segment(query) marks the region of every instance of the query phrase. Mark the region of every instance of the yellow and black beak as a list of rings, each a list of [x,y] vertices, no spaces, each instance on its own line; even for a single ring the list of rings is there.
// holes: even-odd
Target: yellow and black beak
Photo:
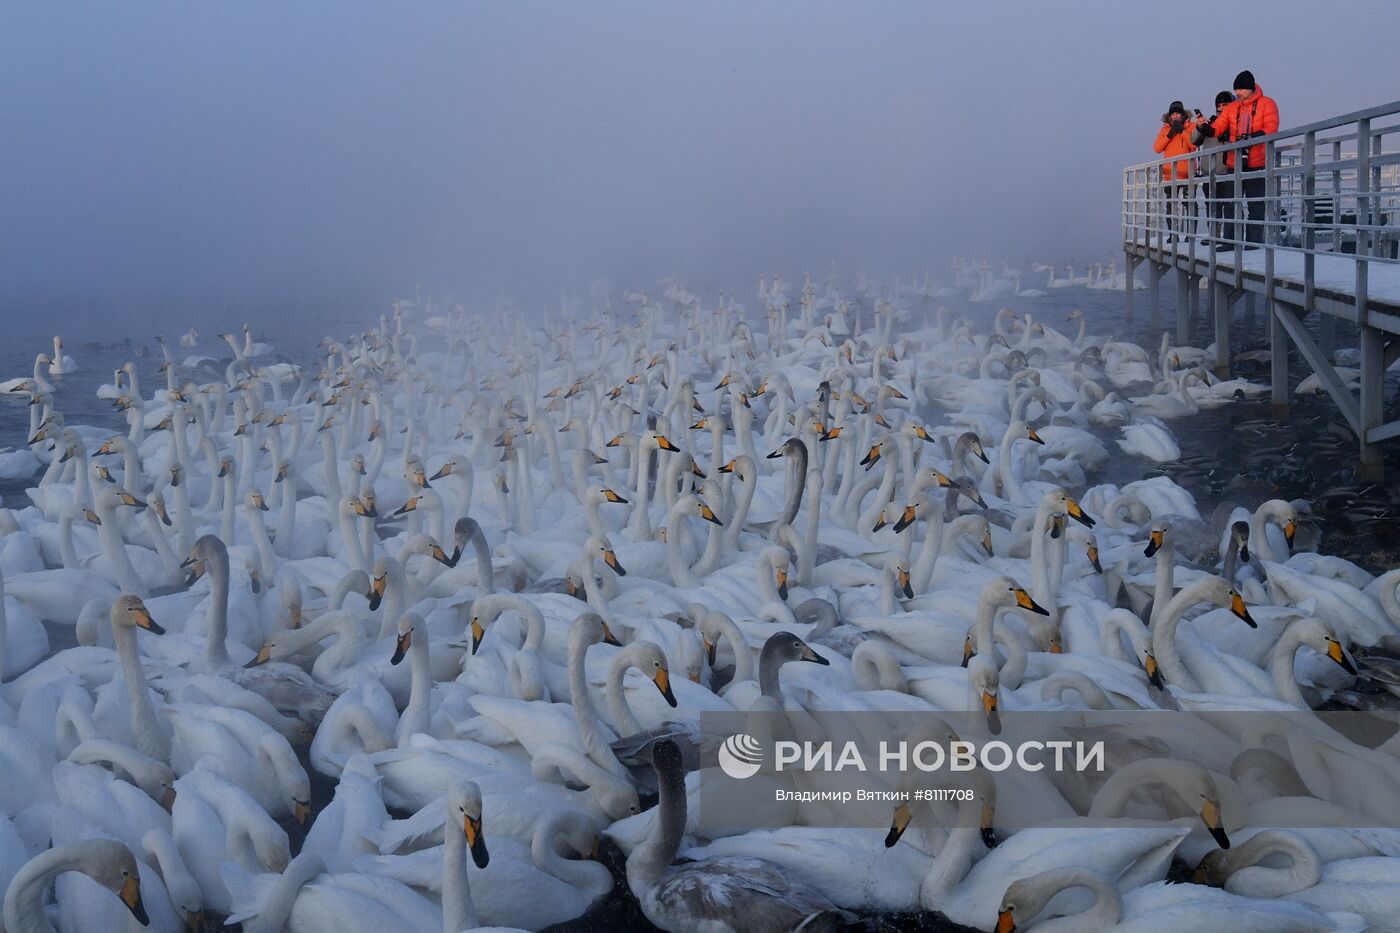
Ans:
[[[787,571],[779,569],[775,571],[775,579],[778,593],[781,599],[785,601],[788,595],[788,587],[787,583],[788,577]]]
[[[411,629],[396,636],[396,646],[391,659],[391,665],[398,665],[406,655],[412,644],[412,631]],[[475,643],[475,632],[473,634]]]
[[[123,504],[140,509],[144,509],[147,503],[139,499],[127,492],[121,492],[120,497]]]
[[[283,481],[288,474],[289,470],[288,464],[284,462],[278,466],[274,479],[274,483],[279,483]],[[172,486],[178,485],[177,479],[172,478]]]
[[[934,442],[934,438],[921,426],[916,426],[912,429],[916,437],[930,443]]]
[[[1240,594],[1236,590],[1231,590],[1230,597],[1230,611],[1252,628],[1257,628],[1257,624],[1252,618]]]
[[[657,444],[660,449],[674,452],[678,452],[679,448],[677,447],[663,435],[659,434],[657,436]]]
[[[1052,515],[1050,519],[1050,536],[1052,540],[1059,540],[1063,533],[1066,522],[1065,516],[1059,515]]]
[[[723,524],[708,505],[702,502],[700,505],[700,513],[702,518],[711,523],[722,526]]]
[[[1155,529],[1150,532],[1149,541],[1144,550],[1145,557],[1153,557],[1162,546],[1164,535],[1161,529]]]
[[[1358,672],[1355,666],[1347,656],[1338,640],[1331,638],[1327,638],[1327,656],[1339,665],[1349,674],[1356,675]]]
[[[433,559],[446,566],[451,567],[455,566],[455,560],[445,552],[441,546],[434,544],[431,549],[431,555]]]
[[[1291,552],[1294,546],[1294,540],[1297,528],[1296,521],[1290,518],[1284,526],[1283,530],[1286,541]]]
[[[1147,652],[1144,657],[1144,668],[1150,684],[1160,690],[1166,690],[1164,679],[1162,677],[1160,669],[1154,654]]]
[[[914,594],[912,588],[910,574],[907,568],[900,567],[897,571],[897,581],[900,589],[906,598],[913,598]]]
[[[119,894],[121,900],[127,907],[135,919],[143,926],[149,925],[149,919],[142,900],[139,879],[136,875],[127,875],[122,882]]]
[[[419,502],[419,496],[414,496],[408,500],[405,504],[393,513],[394,516],[402,515],[417,509]]]
[[[999,911],[996,925],[994,929],[994,933],[1013,933],[1017,929],[1014,918],[1014,908],[1006,908]]]
[[[1200,814],[1207,828],[1219,847],[1223,849],[1230,849],[1230,841],[1223,825],[1221,810],[1217,801],[1202,795],[1203,802]]]
[[[1039,615],[1045,616],[1049,615],[1048,611],[1038,604],[1034,600],[1027,591],[1017,586],[1014,590],[1015,601],[1018,607]]]
[[[911,810],[907,804],[901,803],[894,809],[890,827],[885,838],[885,847],[890,848],[896,845],[906,830],[912,818]]]
[[[606,564],[619,576],[626,576],[626,571],[619,561],[614,551],[610,548],[604,550],[603,557]]]
[[[728,386],[732,381],[732,373],[730,374],[726,374],[719,383],[715,385],[714,390],[718,390]]]
[[[695,476],[701,479],[705,479],[706,475],[696,462],[692,461],[691,469],[691,473]]]
[[[969,446],[972,451],[980,460],[986,464],[990,462],[988,457],[979,440]]]
[[[473,617],[470,624],[471,640],[471,653],[475,655],[484,637],[485,632],[484,628],[476,617]]]
[[[308,801],[304,801],[294,798],[293,803],[294,818],[299,826],[305,826],[310,814],[310,806]]]
[[[1092,566],[1096,572],[1102,574],[1103,570],[1099,558],[1099,551],[1096,544],[1089,544],[1086,549],[1086,554]]]
[[[87,521],[93,524],[100,526],[102,523],[100,517],[91,509],[84,509],[84,516]]]
[[[970,660],[975,654],[973,647],[972,635],[969,633],[965,638],[961,662],[960,666],[965,668],[969,665]]]
[[[382,574],[372,580],[370,588],[366,595],[369,605],[370,611],[376,611],[380,605],[387,587],[387,574]]]
[[[980,832],[983,842],[989,850],[998,846],[994,826],[994,809],[989,800],[984,800],[981,811]]]
[[[818,439],[820,443],[840,437],[844,426],[838,425],[823,431]]]
[[[481,820],[465,814],[463,826],[464,833],[475,865],[482,870],[489,864],[489,854],[486,847]]]
[[[180,566],[188,568],[189,572],[185,581],[185,586],[191,586],[203,576],[206,568],[202,560],[192,558]]]
[[[886,511],[882,509],[877,518],[875,523],[872,527],[872,533],[877,532],[887,525]]]
[[[876,412],[873,419],[877,425],[887,429],[891,429],[891,426],[881,413]]]
[[[1076,500],[1068,498],[1066,504],[1067,513],[1086,527],[1092,528],[1096,523],[1094,519],[1087,515]]]
[[[75,455],[76,449],[76,445],[69,445],[65,450],[64,454],[60,458],[59,463],[65,463],[72,459]]]
[[[814,663],[824,666],[830,666],[829,660],[819,654],[804,642],[800,645],[798,653],[798,660]]]
[[[440,479],[451,474],[453,472],[453,468],[451,462],[447,462],[432,475],[430,479],[435,480]]]
[[[713,668],[716,662],[717,652],[717,643],[702,635],[702,643],[706,656],[708,664]]]
[[[704,430],[707,423],[707,419],[703,417],[696,422],[690,425],[690,430]]]
[[[881,457],[881,453],[880,444],[874,445],[859,463],[865,467],[868,472]]]
[[[261,648],[255,657],[244,666],[250,669],[269,662],[272,648],[270,642]]]
[[[617,647],[621,647],[621,642],[615,635],[607,624],[603,622],[603,643]]]
[[[784,449],[780,447],[766,455],[766,459],[773,459],[785,457]]]
[[[163,501],[157,500],[154,509],[161,523],[168,527],[173,526],[173,522],[170,518],[166,507]]]
[[[990,557],[994,557],[993,541],[990,529],[983,533],[982,545],[989,558]]]
[[[168,812],[172,812],[174,803],[176,799],[176,790],[171,786],[167,786],[162,796],[161,803],[162,807]]]
[[[137,626],[150,632],[157,635],[161,635],[165,634],[165,630],[154,620],[144,605],[138,605],[132,609],[134,619]]]
[[[726,474],[728,473],[732,473],[737,462],[737,458],[733,458],[719,468],[717,472]]]
[[[606,442],[605,446],[610,448],[619,446],[622,441],[622,434],[618,434]]]
[[[984,690],[981,694],[982,703],[986,717],[989,730],[993,735],[1000,735],[1001,727],[998,710],[998,698],[996,693]]]
[[[893,527],[896,533],[902,532],[916,521],[917,513],[916,506],[911,504],[905,507],[900,517]]]
[[[1027,439],[1028,439],[1035,443],[1043,445],[1044,441],[1038,434],[1033,427],[1027,425],[1026,432]]]
[[[677,706],[677,701],[671,689],[670,683],[669,670],[665,667],[659,667],[652,679],[669,705],[673,708]]]
[[[266,504],[265,499],[261,493],[257,493],[252,496],[252,500],[255,507],[259,510],[264,512],[269,511],[269,507]],[[358,506],[357,507],[357,512],[363,514]]]

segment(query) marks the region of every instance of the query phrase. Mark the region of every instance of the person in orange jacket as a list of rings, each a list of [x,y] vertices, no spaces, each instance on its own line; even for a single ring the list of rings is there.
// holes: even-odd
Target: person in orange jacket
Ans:
[[[1184,156],[1195,151],[1196,147],[1192,140],[1195,124],[1188,119],[1186,109],[1181,101],[1172,101],[1167,112],[1162,118],[1163,124],[1154,143],[1154,151],[1169,159],[1176,156]],[[1167,201],[1167,214],[1169,226],[1174,210],[1181,222],[1173,227],[1174,231],[1179,232],[1185,221],[1185,209],[1189,201],[1189,187],[1192,174],[1192,160],[1188,158],[1178,158],[1164,165],[1162,177]]]
[[[1236,99],[1202,130],[1226,143],[1270,135],[1278,131],[1280,123],[1276,102],[1262,93],[1251,71],[1245,70],[1238,74],[1234,83]],[[1262,143],[1226,153],[1226,166],[1233,171],[1237,152],[1243,151],[1242,178],[1242,194],[1246,201],[1246,242],[1262,243],[1264,238],[1265,182],[1262,172],[1265,166],[1266,148]]]

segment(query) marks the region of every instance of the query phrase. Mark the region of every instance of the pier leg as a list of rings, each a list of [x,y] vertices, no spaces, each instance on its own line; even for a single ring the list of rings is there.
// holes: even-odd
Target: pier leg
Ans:
[[[1289,415],[1289,395],[1287,345],[1287,336],[1276,309],[1271,307],[1269,319],[1270,354],[1271,366],[1271,415],[1279,419],[1286,419]]]
[[[1334,361],[1336,319],[1333,315],[1322,313],[1320,317],[1319,326],[1319,344],[1324,357],[1330,362]]]
[[[1189,325],[1194,324],[1200,313],[1200,284],[1201,276],[1192,276],[1189,280],[1189,321],[1188,328],[1179,332],[1178,337],[1178,344],[1183,346],[1188,344],[1190,338]]]
[[[1134,307],[1135,297],[1134,282],[1137,259],[1131,252],[1125,252],[1125,266],[1126,270],[1125,283],[1125,305],[1126,321],[1131,324],[1134,319]]]
[[[1189,289],[1192,278],[1186,270],[1178,268],[1176,278],[1176,317],[1177,329],[1176,342],[1178,346],[1186,345],[1189,328],[1187,318],[1189,299]]]
[[[1229,286],[1217,282],[1214,287],[1216,361],[1213,372],[1220,379],[1230,379],[1229,361],[1230,357],[1229,334],[1230,312],[1231,307]]]
[[[1244,311],[1247,318],[1252,321],[1256,312],[1255,297],[1255,293],[1251,291],[1247,291],[1244,296],[1245,302],[1245,306]]]
[[[1384,334],[1373,327],[1361,326],[1359,348],[1361,377],[1360,396],[1360,462],[1357,477],[1364,482],[1380,482],[1383,478],[1383,468],[1379,444],[1367,442],[1367,433],[1383,424],[1384,360]]]
[[[1157,263],[1149,261],[1149,309],[1150,327],[1155,332],[1159,326],[1159,295],[1160,277],[1162,272]]]

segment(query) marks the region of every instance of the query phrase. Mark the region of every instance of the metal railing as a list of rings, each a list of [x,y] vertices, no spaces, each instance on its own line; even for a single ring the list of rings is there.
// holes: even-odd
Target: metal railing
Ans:
[[[1233,264],[1229,251],[1256,248],[1303,255],[1303,273],[1312,279],[1314,256],[1339,253],[1381,262],[1400,263],[1400,105],[1399,101],[1260,137],[1227,143],[1187,155],[1126,167],[1123,177],[1123,243],[1151,252],[1218,258]],[[1263,145],[1263,165],[1246,169],[1242,152]],[[1185,179],[1169,178],[1172,164],[1188,161],[1192,175]],[[1217,156],[1235,152],[1233,168],[1219,169]],[[1358,263],[1358,276],[1364,279],[1366,262]],[[1365,301],[1364,280],[1356,294]]]

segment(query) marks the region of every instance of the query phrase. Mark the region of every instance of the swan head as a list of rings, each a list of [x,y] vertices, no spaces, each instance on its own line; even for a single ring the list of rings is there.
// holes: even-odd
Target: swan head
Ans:
[[[600,558],[619,576],[626,576],[626,571],[620,563],[609,539],[605,536],[592,535],[585,541],[584,553],[587,558]]]
[[[800,661],[814,663],[824,666],[829,666],[829,660],[819,654],[801,638],[786,631],[776,633],[768,638],[762,650],[764,656],[777,658],[779,662]]]
[[[984,586],[982,600],[993,606],[1009,606],[1018,608],[1040,616],[1049,616],[1048,611],[1039,605],[1026,590],[1009,577],[1003,576],[988,581]]]
[[[670,672],[665,654],[659,646],[649,641],[638,641],[632,643],[628,648],[631,665],[650,678],[672,709],[678,705],[670,684]]]
[[[270,510],[260,489],[255,487],[250,489],[245,498],[245,506],[247,509],[265,512]]]
[[[136,858],[125,844],[112,839],[88,839],[81,842],[83,871],[99,884],[118,896],[136,920],[144,926],[150,923],[142,901],[139,868]]]
[[[120,596],[113,602],[110,612],[111,621],[114,628],[140,628],[157,635],[165,634],[165,630],[152,618],[143,601],[137,596],[128,594]]]
[[[482,800],[478,785],[471,781],[461,781],[450,787],[447,796],[447,827],[460,827],[475,864],[479,868],[485,869],[490,861],[482,828]]]
[[[1057,488],[1049,491],[1043,501],[1043,506],[1049,508],[1052,514],[1058,514],[1067,515],[1088,528],[1094,527],[1097,522],[1083,510],[1080,504],[1063,489]]]
[[[1298,629],[1301,642],[1333,661],[1349,674],[1356,675],[1358,672],[1336,630],[1327,622],[1313,618],[1304,618],[1291,624]]]
[[[1169,544],[1170,526],[1167,522],[1158,521],[1152,524],[1147,545],[1144,550],[1144,555],[1150,558]]]
[[[310,816],[310,787],[309,776],[298,760],[288,741],[279,733],[264,734],[257,747],[259,759],[268,763],[278,784],[286,795],[291,811],[299,826],[304,826]]]
[[[967,667],[970,687],[977,693],[986,721],[988,729],[994,736],[1001,733],[998,693],[999,687],[999,677],[996,665],[989,659],[978,656],[971,658]]]
[[[391,658],[391,665],[398,665],[408,653],[414,641],[414,634],[417,627],[422,624],[422,618],[417,613],[407,612],[400,617],[396,627],[395,648]],[[474,618],[473,623],[473,654],[479,639],[476,633],[478,627]]]

